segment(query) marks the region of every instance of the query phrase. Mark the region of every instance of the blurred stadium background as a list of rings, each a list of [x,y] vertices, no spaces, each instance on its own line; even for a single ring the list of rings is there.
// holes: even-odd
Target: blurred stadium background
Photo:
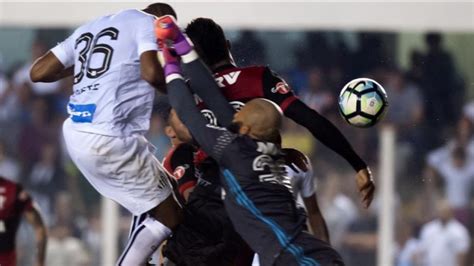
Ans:
[[[199,16],[210,17],[221,23],[233,45],[233,56],[240,65],[267,64],[280,73],[306,103],[326,116],[342,130],[360,154],[370,163],[378,184],[378,196],[370,210],[363,210],[358,201],[353,179],[354,174],[346,162],[314,140],[307,131],[290,122],[284,124],[284,144],[301,150],[312,158],[316,174],[318,198],[330,229],[332,243],[343,255],[350,266],[390,265],[409,266],[419,265],[427,254],[442,256],[456,255],[474,234],[474,141],[473,137],[474,105],[474,4],[470,2],[389,2],[302,2],[298,3],[278,2],[186,2],[173,3],[182,25]],[[81,176],[66,154],[60,131],[72,82],[68,80],[49,84],[32,84],[28,77],[29,67],[33,60],[64,38],[78,25],[93,18],[127,8],[144,8],[147,2],[123,3],[0,2],[0,175],[22,183],[40,205],[50,230],[47,258],[47,266],[109,265],[108,258],[125,245],[131,216],[126,211],[104,208],[110,212],[101,212],[101,206],[114,206],[108,202],[102,203],[100,197]],[[386,88],[390,105],[387,115],[382,123],[372,129],[356,129],[346,124],[337,113],[337,95],[347,81],[362,76],[374,78]],[[455,218],[470,231],[465,235],[445,233],[449,243],[442,252],[432,249],[423,254],[415,252],[423,244],[423,226],[440,216],[437,206],[441,206],[440,201],[447,201]],[[20,265],[30,265],[33,243],[31,229],[22,225],[18,243]],[[157,156],[161,159],[170,145],[162,132],[162,124],[158,116],[154,114],[148,138],[158,147]],[[474,248],[467,251],[465,265],[474,265]],[[382,128],[387,128],[386,145],[380,144]],[[100,219],[109,214],[111,220]],[[110,252],[104,252],[104,244]]]

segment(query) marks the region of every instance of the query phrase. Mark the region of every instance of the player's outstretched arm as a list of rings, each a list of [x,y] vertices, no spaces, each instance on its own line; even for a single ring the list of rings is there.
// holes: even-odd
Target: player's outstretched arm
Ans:
[[[228,144],[233,140],[233,134],[223,128],[220,128],[207,125],[207,120],[202,116],[195,103],[194,97],[183,78],[179,60],[176,55],[180,56],[183,63],[188,64],[200,58],[194,50],[192,45],[186,38],[177,25],[173,17],[169,16],[164,16],[155,21],[155,32],[158,40],[164,43],[167,41],[172,41],[175,54],[169,49],[168,45],[164,45],[162,51],[163,59],[163,66],[168,92],[170,102],[180,118],[188,128],[196,141],[200,144],[201,148],[210,156],[219,161],[223,151]],[[227,101],[223,101],[228,105]]]
[[[141,78],[146,81],[152,86],[156,89],[163,93],[167,92],[166,91],[166,85],[162,67],[158,60],[157,56],[157,52],[153,50],[148,51],[144,52],[140,55],[140,64]]]
[[[311,230],[312,232],[317,238],[330,243],[329,233],[328,230],[327,225],[323,216],[319,208],[316,195],[314,194],[309,197],[303,198],[304,205],[305,205]]]
[[[24,213],[27,222],[31,224],[33,228],[35,233],[36,247],[36,257],[35,266],[45,266],[45,259],[47,239],[47,230],[40,213],[37,207],[34,204],[33,207]]]
[[[203,101],[206,105],[215,115],[219,124],[226,128],[230,126],[232,122],[235,111],[226,99],[215,81],[213,76],[208,68],[200,58],[196,58],[195,60],[188,62],[183,62],[183,69],[185,73],[190,79],[189,84],[191,88]]]
[[[164,52],[171,52],[166,49],[164,44],[168,41],[172,42],[174,46],[174,53],[180,57],[184,68],[184,72],[189,79],[190,88],[195,92],[214,113],[217,119],[222,126],[227,127],[231,125],[235,111],[226,99],[220,90],[211,73],[207,66],[203,63],[195,51],[192,43],[180,29],[173,16],[164,16],[155,21],[155,33],[163,47],[163,62],[173,56]],[[169,71],[176,71],[172,69],[179,69],[180,74],[181,72],[179,65],[173,66],[173,63],[169,64],[165,64],[165,76],[167,67]]]
[[[286,82],[275,73],[268,68],[266,68],[263,74],[263,93],[265,97],[280,105],[285,115],[297,123],[305,127],[320,141],[325,145],[340,155],[348,161],[357,172],[367,167],[366,163],[361,159],[344,136],[331,122],[309,107],[295,96],[293,92]]]
[[[331,122],[314,110],[310,108],[297,98],[285,109],[285,115],[306,128],[321,142],[347,160],[356,171],[356,182],[360,194],[362,198],[362,202],[365,207],[369,207],[373,198],[375,190],[372,175],[366,164],[353,149],[351,145],[343,135]]]
[[[285,111],[285,116],[291,118],[292,120],[308,129],[313,135],[317,139],[325,145],[337,153],[349,162],[356,172],[366,168],[366,164],[353,149],[351,145],[339,130],[327,119],[301,101],[296,99],[289,105]]]
[[[201,147],[205,152],[217,160],[221,156],[215,153],[214,147],[218,144],[218,138],[227,130],[214,127],[207,126],[207,120],[201,114],[195,103],[193,95],[180,74],[171,74],[166,77],[168,94],[171,106],[175,109],[179,117],[188,128],[194,139]]]
[[[63,78],[73,75],[73,67],[66,68],[54,54],[49,50],[47,53],[36,60],[33,64],[30,70],[30,79],[34,82],[52,82],[57,81]]]
[[[337,153],[348,161],[357,173],[356,178],[356,182],[364,204],[367,208],[372,200],[375,188],[371,174],[366,164],[353,149],[351,145],[343,135],[331,122],[309,107],[295,96],[286,82],[268,68],[263,73],[263,92],[265,97],[280,105],[285,115],[294,121],[308,129],[315,137],[325,145]]]

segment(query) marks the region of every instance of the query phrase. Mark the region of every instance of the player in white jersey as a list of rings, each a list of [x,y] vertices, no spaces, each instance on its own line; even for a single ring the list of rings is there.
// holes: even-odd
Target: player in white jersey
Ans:
[[[285,154],[285,167],[291,188],[292,191],[298,206],[303,206],[308,218],[308,223],[313,234],[319,239],[329,242],[329,235],[326,223],[320,211],[316,195],[313,169],[309,158],[301,152],[295,149],[289,148],[284,148],[283,151]]]
[[[153,153],[154,148],[143,136],[148,130],[155,91],[153,87],[162,90],[165,86],[163,72],[157,58],[157,46],[153,24],[156,17],[168,14],[176,16],[172,8],[168,4],[155,3],[142,10],[130,9],[96,19],[77,28],[71,36],[36,61],[32,67],[30,75],[33,82],[51,82],[70,75],[74,76],[73,92],[67,106],[70,116],[63,124],[63,133],[69,154],[76,165],[93,187],[103,195],[119,203],[135,215],[148,214],[146,219],[134,229],[126,249],[119,258],[118,265],[142,265],[157,247],[168,237],[179,222],[180,208],[174,199],[167,175]]]

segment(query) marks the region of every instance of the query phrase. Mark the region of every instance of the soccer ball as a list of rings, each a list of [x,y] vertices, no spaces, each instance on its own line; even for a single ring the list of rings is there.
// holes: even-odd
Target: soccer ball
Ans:
[[[388,105],[386,92],[380,84],[373,80],[368,78],[359,78],[351,81],[345,85],[340,94],[339,99],[339,110],[342,117],[350,124],[357,127],[369,127],[375,125],[384,115]]]

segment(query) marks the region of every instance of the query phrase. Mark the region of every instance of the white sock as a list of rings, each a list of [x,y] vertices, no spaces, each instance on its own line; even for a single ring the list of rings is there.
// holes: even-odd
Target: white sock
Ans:
[[[135,228],[130,238],[124,251],[117,262],[117,266],[137,266],[145,264],[150,256],[160,245],[160,244],[170,236],[172,231],[161,223],[151,217],[147,217],[139,226]]]

